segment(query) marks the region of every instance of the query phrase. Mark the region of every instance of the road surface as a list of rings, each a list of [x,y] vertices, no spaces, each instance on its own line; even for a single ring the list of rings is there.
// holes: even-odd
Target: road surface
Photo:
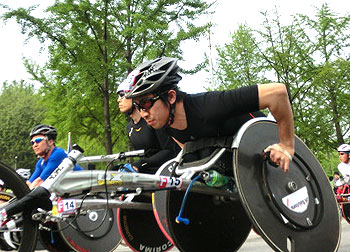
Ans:
[[[252,231],[243,245],[238,251],[239,252],[273,252],[274,250],[268,246],[266,242],[259,236],[254,232]],[[348,223],[342,218],[342,237],[340,245],[338,252],[350,252],[350,224]],[[132,250],[124,246],[120,245],[114,252],[132,252]],[[170,252],[176,252],[180,251],[175,248],[169,251]]]
[[[252,231],[243,245],[239,250],[239,252],[273,252],[273,251],[262,238]],[[350,224],[348,223],[342,218],[342,237],[340,245],[338,252],[350,252]],[[123,245],[120,245],[114,252],[132,252],[132,250],[127,247]],[[169,251],[170,252],[178,252],[179,250],[175,248]],[[37,252],[48,252],[45,250],[37,250]]]

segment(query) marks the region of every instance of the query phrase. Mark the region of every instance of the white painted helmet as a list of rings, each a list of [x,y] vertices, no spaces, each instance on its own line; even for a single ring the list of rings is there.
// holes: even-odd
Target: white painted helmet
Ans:
[[[21,169],[17,169],[16,171],[23,179],[28,180],[30,178],[31,174],[30,169],[19,168]]]
[[[338,179],[335,183],[336,188],[337,187],[341,187],[340,186],[344,185],[344,181],[342,179]]]
[[[134,69],[134,71],[130,72],[126,79],[121,83],[118,85],[117,94],[119,94],[121,92],[127,93],[131,91],[132,90],[132,86],[133,82],[132,82],[135,77],[136,74],[137,76],[138,70],[137,73]]]

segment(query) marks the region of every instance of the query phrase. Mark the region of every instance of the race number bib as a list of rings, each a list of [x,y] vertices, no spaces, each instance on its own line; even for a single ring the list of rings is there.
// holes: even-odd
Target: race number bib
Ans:
[[[76,200],[72,200],[74,199],[70,200],[61,200],[57,201],[57,211],[58,213],[62,213],[73,212],[77,207]]]
[[[174,177],[160,176],[159,188],[171,188],[173,187],[177,189],[181,189],[183,184],[183,179]]]

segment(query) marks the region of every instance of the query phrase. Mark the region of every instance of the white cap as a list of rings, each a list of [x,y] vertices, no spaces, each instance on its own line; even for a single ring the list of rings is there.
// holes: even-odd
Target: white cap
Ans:
[[[337,148],[338,153],[339,152],[350,152],[350,145],[348,144],[343,144],[341,145]]]
[[[4,186],[4,184],[3,180],[0,179],[0,186]]]

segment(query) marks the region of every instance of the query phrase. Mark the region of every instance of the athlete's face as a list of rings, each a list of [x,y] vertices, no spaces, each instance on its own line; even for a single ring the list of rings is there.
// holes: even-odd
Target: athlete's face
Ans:
[[[41,156],[45,153],[48,147],[48,143],[47,138],[43,135],[35,135],[31,140],[33,150],[36,155]],[[54,140],[49,140],[49,142],[52,141]]]
[[[348,154],[344,152],[339,152],[339,158],[340,162],[344,163],[348,163],[349,161],[349,154]]]
[[[118,99],[119,108],[122,113],[126,113],[130,111],[132,107],[132,99],[126,99],[125,96],[120,97],[120,95]]]
[[[138,106],[136,106],[137,108],[140,112],[141,117],[147,122],[147,124],[156,129],[162,128],[163,127],[168,123],[169,119],[170,110],[169,109],[169,105],[164,103],[161,99],[156,96],[156,98],[153,94],[149,94],[141,97],[133,98],[133,102],[136,104],[140,105],[144,108],[143,109]]]

